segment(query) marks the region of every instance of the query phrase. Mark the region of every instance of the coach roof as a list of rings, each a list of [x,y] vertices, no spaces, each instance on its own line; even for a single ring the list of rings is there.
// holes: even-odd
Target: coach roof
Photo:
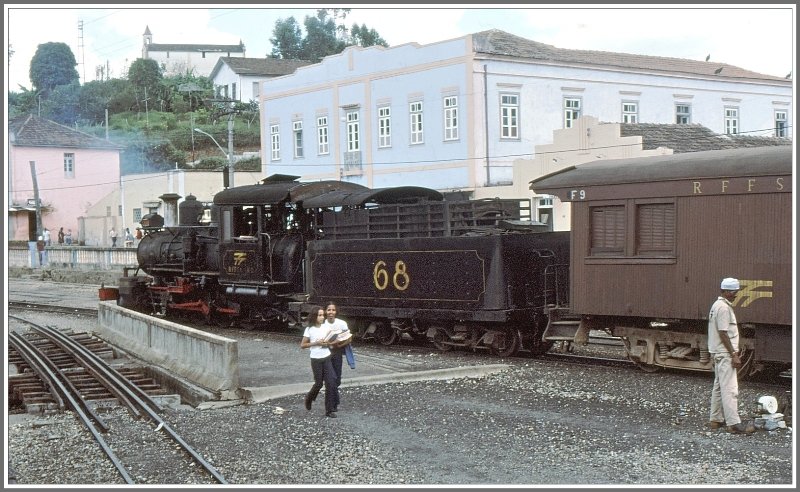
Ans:
[[[777,146],[694,152],[669,155],[596,161],[569,167],[534,180],[530,182],[530,189],[538,193],[542,193],[569,188],[635,183],[643,183],[689,179],[771,176],[776,175],[790,175],[792,171],[792,146]]]
[[[214,205],[257,205],[276,204],[286,201],[295,203],[338,190],[368,190],[364,186],[354,183],[338,181],[323,181],[303,183],[292,180],[284,180],[272,181],[268,178],[261,184],[241,186],[224,190],[216,194],[214,198]]]
[[[402,187],[396,187],[376,189],[350,190],[337,190],[310,198],[303,202],[303,206],[307,208],[319,208],[341,206],[350,206],[363,205],[369,203],[383,204],[409,202],[423,199],[434,201],[440,201],[444,198],[438,191],[423,187],[406,186]]]

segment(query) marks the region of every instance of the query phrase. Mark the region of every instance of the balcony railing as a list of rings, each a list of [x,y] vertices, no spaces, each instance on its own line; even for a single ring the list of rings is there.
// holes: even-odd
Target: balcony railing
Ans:
[[[351,151],[343,153],[343,163],[344,165],[343,170],[345,174],[360,174],[363,170],[361,151]]]

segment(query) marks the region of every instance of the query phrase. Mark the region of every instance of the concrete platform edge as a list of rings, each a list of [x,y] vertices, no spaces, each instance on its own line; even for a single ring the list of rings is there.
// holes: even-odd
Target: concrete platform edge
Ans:
[[[342,381],[342,387],[358,386],[399,382],[407,382],[449,379],[471,377],[481,377],[508,369],[509,365],[503,364],[491,364],[420,371],[385,374],[344,379]],[[242,403],[261,403],[273,399],[307,392],[311,386],[312,380],[307,383],[301,383],[261,387],[244,387],[239,389],[237,393],[240,397]],[[204,402],[203,408],[217,408],[231,405],[221,405],[226,402]]]

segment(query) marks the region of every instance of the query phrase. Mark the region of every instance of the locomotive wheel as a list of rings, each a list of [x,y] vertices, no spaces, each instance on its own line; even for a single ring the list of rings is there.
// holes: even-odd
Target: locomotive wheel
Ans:
[[[378,323],[378,325],[374,335],[375,339],[381,344],[387,346],[394,344],[398,340],[398,335],[397,331],[386,323]]]
[[[450,338],[446,331],[438,327],[434,336],[431,341],[436,348],[441,351],[444,352],[451,350],[453,346],[444,342]]]
[[[526,342],[526,347],[533,356],[537,356],[542,355],[549,351],[552,347],[554,343],[553,341],[543,341],[540,334],[535,336],[533,340]]]
[[[210,294],[205,296],[206,307],[203,311],[203,316],[206,326],[223,327],[227,326],[225,317],[217,312],[214,297]]]
[[[349,328],[354,338],[355,339],[359,339],[364,338],[370,324],[368,320],[358,318],[349,323]],[[298,319],[298,326],[303,326],[301,319]]]
[[[519,349],[521,342],[518,330],[510,329],[504,331],[501,336],[502,341],[498,344],[493,344],[490,346],[490,350],[493,355],[504,357],[513,356]]]

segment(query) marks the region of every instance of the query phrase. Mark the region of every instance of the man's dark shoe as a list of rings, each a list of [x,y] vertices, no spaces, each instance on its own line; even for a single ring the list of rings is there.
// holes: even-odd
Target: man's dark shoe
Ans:
[[[305,398],[305,406],[306,410],[310,411],[312,407],[312,401],[313,401],[310,396],[310,394],[307,394]]]
[[[725,422],[714,421],[710,421],[706,423],[706,427],[710,428],[710,429],[714,430],[722,428],[726,426]]]
[[[333,418],[337,418],[337,416],[335,412],[328,412],[327,414],[326,412],[326,417]]]
[[[752,434],[756,429],[752,422],[746,422],[748,423],[741,422],[741,423],[733,425],[727,427],[727,431],[731,433],[738,434]]]

